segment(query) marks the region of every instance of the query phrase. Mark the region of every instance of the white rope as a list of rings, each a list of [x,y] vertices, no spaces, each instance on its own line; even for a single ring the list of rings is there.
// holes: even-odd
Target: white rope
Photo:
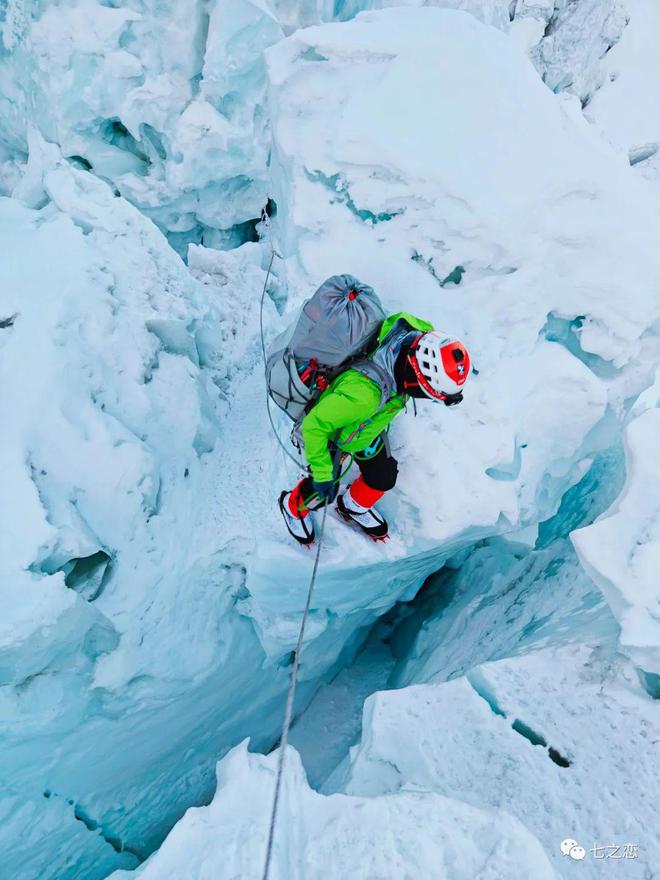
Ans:
[[[267,360],[264,329],[264,305],[270,276],[275,257],[283,258],[274,248],[270,219],[264,207],[261,217],[262,222],[266,228],[268,241],[271,253],[261,296],[260,307],[260,336],[264,369],[266,373]],[[293,461],[298,469],[304,469],[304,465],[301,459],[292,454],[282,441],[278,433],[277,428],[274,422],[270,406],[270,396],[266,385],[266,409],[272,431],[281,449],[289,459]]]
[[[266,856],[262,880],[268,880],[271,863],[275,830],[279,806],[282,781],[289,731],[292,719],[303,641],[317,575],[320,555],[325,527],[328,506],[326,501],[323,506],[323,513],[311,578],[294,657],[287,697],[279,747],[277,772],[269,828]],[[272,239],[270,219],[264,209],[262,213],[262,220],[267,230],[271,253],[261,298],[260,313],[260,328],[262,352],[265,371],[266,367],[266,354],[263,321],[264,304],[269,279],[275,256],[281,257],[274,248]],[[268,390],[266,389],[267,410],[272,430],[281,448],[299,468],[302,464],[284,445],[279,437],[270,411]]]
[[[313,569],[294,658],[286,704],[284,719],[280,738],[277,773],[270,822],[266,856],[262,880],[268,880],[278,811],[286,750],[293,711],[300,659],[305,630],[314,590],[323,538],[328,506],[325,502]]]

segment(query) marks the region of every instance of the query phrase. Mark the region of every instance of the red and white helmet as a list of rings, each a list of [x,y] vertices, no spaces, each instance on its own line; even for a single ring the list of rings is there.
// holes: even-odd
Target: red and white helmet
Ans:
[[[420,387],[429,398],[442,400],[449,396],[460,393],[470,373],[471,365],[469,353],[463,343],[442,333],[431,331],[421,335],[411,349],[410,361]]]

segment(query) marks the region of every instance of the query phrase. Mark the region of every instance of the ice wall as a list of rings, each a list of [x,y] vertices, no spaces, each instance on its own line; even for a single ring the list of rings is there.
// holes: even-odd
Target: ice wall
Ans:
[[[620,646],[637,664],[650,693],[659,697],[657,683],[660,679],[660,638],[658,612],[658,566],[660,562],[660,541],[658,503],[660,495],[660,478],[657,467],[657,451],[660,434],[659,388],[657,384],[647,394],[647,398],[656,397],[649,408],[639,413],[628,425],[625,432],[628,480],[624,490],[607,512],[595,523],[572,533],[571,537],[584,566],[603,591],[621,626]]]
[[[658,441],[658,381],[656,373],[648,388],[634,404],[625,431],[628,480],[624,492],[598,522],[573,534],[572,539],[583,563],[603,590],[622,626],[621,643],[626,653],[636,661],[648,692],[657,696],[660,666],[657,650],[657,618],[658,604],[655,523],[655,451]],[[656,5],[631,0],[627,4],[629,21],[621,41],[606,58],[607,81],[586,110],[587,117],[648,187],[650,196],[658,200],[660,127],[660,68],[657,51],[657,34],[660,27],[660,11]]]
[[[242,0],[210,3],[136,2],[115,4],[84,0],[62,4],[8,0],[4,18],[0,69],[4,86],[0,100],[0,139],[7,149],[7,174],[11,174],[11,164],[26,158],[28,125],[36,126],[47,140],[57,142],[65,154],[107,181],[169,234],[171,241],[184,255],[188,241],[218,246],[239,244],[255,230],[233,228],[258,217],[266,199],[267,124],[260,107],[264,84],[262,50],[282,36],[281,27],[266,5]]]
[[[0,757],[3,871],[13,878],[101,878],[118,865],[134,865],[148,853],[191,801],[201,802],[210,792],[217,753],[261,727],[264,747],[275,737],[286,674],[276,663],[261,671],[265,655],[249,621],[238,614],[235,605],[245,593],[245,558],[252,541],[240,493],[229,490],[242,470],[243,449],[227,440],[238,431],[232,388],[242,388],[245,416],[254,411],[259,427],[243,422],[254,455],[263,465],[268,447],[258,358],[256,289],[263,284],[259,247],[252,244],[230,254],[195,252],[189,272],[154,225],[89,171],[77,169],[33,132],[27,171],[10,198],[0,199],[0,220],[5,257],[0,268],[0,355],[4,420],[1,442],[4,473],[0,511],[0,589],[3,611],[0,627],[1,740]]]

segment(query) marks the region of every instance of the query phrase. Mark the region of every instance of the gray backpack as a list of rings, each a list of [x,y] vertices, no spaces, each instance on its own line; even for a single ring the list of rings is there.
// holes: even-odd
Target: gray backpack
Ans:
[[[349,367],[357,369],[375,381],[381,389],[381,405],[388,399],[392,391],[392,380],[385,370],[365,357],[374,346],[385,314],[381,304],[374,290],[349,274],[333,276],[325,281],[304,305],[292,325],[273,341],[266,365],[266,377],[269,394],[275,403],[294,421],[300,421],[332,380]]]

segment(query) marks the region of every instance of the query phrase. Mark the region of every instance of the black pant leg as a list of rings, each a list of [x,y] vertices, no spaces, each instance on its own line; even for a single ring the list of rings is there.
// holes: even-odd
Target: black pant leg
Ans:
[[[372,489],[385,492],[393,488],[396,484],[398,473],[398,461],[391,455],[388,438],[384,434],[379,437],[380,442],[372,455],[369,449],[355,454],[354,459],[359,468],[365,483]]]

